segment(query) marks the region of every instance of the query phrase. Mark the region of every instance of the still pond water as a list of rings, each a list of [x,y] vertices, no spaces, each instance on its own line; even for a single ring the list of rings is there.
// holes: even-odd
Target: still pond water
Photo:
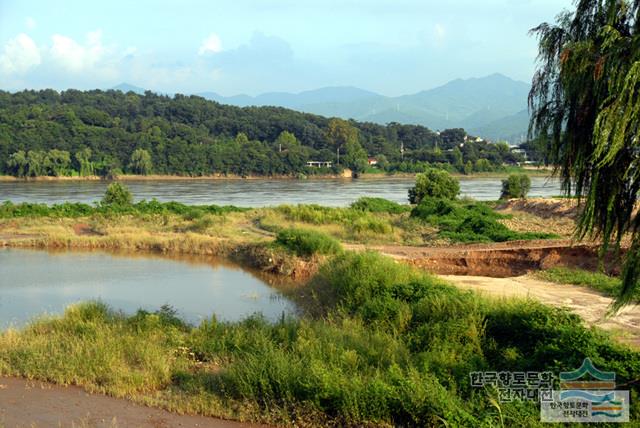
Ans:
[[[276,320],[284,314],[295,314],[294,304],[268,285],[269,279],[254,272],[249,272],[222,260],[202,257],[181,257],[177,259],[151,255],[129,254],[116,254],[100,252],[53,252],[17,249],[0,249],[0,330],[12,325],[19,326],[34,317],[44,314],[60,314],[69,305],[80,301],[99,300],[130,315],[140,308],[154,312],[166,303],[178,311],[178,316],[188,322],[195,323],[214,314],[221,320],[239,320],[258,312],[271,320]]]
[[[136,200],[150,200],[154,198],[160,201],[176,201],[188,204],[211,204],[250,207],[272,206],[282,204],[291,204],[314,203],[329,206],[346,206],[362,196],[372,196],[384,198],[401,203],[407,203],[407,190],[414,185],[414,178],[370,178],[364,179],[279,180],[268,179],[250,180],[184,180],[130,181],[125,183],[131,190]],[[14,202],[37,202],[51,204],[66,201],[90,203],[101,199],[108,183],[99,181],[74,181],[70,182],[0,182],[0,201],[10,200]],[[462,196],[468,196],[480,200],[496,200],[500,197],[501,178],[473,178],[460,180]],[[559,181],[547,177],[533,176],[530,197],[549,197],[561,194]]]

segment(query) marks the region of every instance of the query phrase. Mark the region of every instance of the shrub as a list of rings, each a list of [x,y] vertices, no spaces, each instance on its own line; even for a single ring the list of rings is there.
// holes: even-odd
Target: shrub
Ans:
[[[118,182],[114,182],[109,185],[103,198],[101,204],[107,206],[127,206],[131,205],[133,201],[133,197],[131,193],[127,187],[122,184]]]
[[[415,187],[409,189],[409,200],[411,204],[418,204],[426,197],[448,199],[452,200],[456,198],[460,191],[459,182],[447,172],[443,170],[435,169],[429,169],[424,173],[417,174]]]
[[[432,216],[441,217],[452,215],[460,215],[461,208],[459,204],[451,200],[438,198],[424,198],[419,205],[414,208],[411,213],[411,217],[415,217],[429,221]]]
[[[502,242],[512,240],[541,239],[557,237],[553,234],[529,232],[523,233],[512,231],[497,220],[505,217],[492,210],[486,203],[477,202],[465,203],[457,201],[439,198],[427,198],[422,199],[420,204],[413,208],[411,215],[439,228],[439,235],[455,242]]]
[[[0,205],[0,218],[36,217],[68,217],[72,218],[92,215],[95,208],[87,204],[66,202],[49,206],[45,204],[27,203],[14,204],[8,200]]]
[[[410,208],[388,200],[383,198],[371,197],[362,197],[351,204],[351,208],[357,210],[368,212],[376,212],[374,213],[382,212],[394,214],[399,214],[410,210]]]
[[[277,235],[276,239],[276,243],[288,249],[299,256],[310,256],[316,254],[334,254],[341,251],[341,246],[339,242],[333,238],[322,233],[312,230],[290,228],[281,230]]]
[[[173,214],[182,216],[186,220],[193,220],[201,218],[204,214],[221,215],[232,212],[242,212],[250,209],[231,206],[205,205],[186,205],[176,202],[170,202],[164,203],[153,200],[151,201],[142,201],[129,205],[104,204],[104,200],[97,208],[88,204],[67,202],[50,206],[45,204],[27,203],[14,204],[8,200],[0,205],[0,218],[37,217],[66,217],[73,218],[90,216],[97,213],[108,214]]]
[[[511,174],[507,179],[502,181],[502,186],[501,199],[518,198],[525,198],[529,191],[531,186],[531,181],[528,175],[524,174]]]

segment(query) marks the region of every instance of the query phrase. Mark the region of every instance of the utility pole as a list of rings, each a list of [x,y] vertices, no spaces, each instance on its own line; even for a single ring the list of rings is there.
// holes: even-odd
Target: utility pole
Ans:
[[[339,147],[338,145],[337,150],[337,165],[341,164],[340,163]]]
[[[401,154],[401,160],[404,161],[404,144],[405,143],[401,142],[401,146],[400,150]]]

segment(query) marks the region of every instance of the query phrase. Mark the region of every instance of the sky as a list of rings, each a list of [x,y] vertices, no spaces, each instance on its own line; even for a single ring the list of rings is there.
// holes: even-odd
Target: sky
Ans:
[[[542,22],[551,22],[559,12],[572,6],[571,0],[225,0],[56,0],[0,0],[0,89],[11,90],[53,88],[106,89],[124,82],[159,92],[174,93],[216,92],[223,95],[247,94],[252,95],[275,91],[296,92],[328,86],[355,86],[389,96],[408,94],[435,87],[457,78],[480,77],[498,72],[517,80],[530,81],[534,70],[538,42],[527,31]]]

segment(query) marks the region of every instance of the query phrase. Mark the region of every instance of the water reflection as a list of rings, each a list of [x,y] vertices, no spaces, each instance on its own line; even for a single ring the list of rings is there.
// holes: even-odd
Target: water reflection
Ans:
[[[223,259],[200,256],[179,256],[170,258],[157,255],[138,253],[127,253],[47,251],[15,249],[1,249],[0,254],[0,328],[22,324],[35,316],[45,313],[59,314],[70,304],[81,301],[98,299],[117,309],[132,313],[140,308],[153,311],[168,303],[177,310],[180,317],[193,324],[214,314],[221,320],[239,320],[257,312],[274,321],[284,314],[295,314],[295,305],[269,285],[286,285],[274,277],[262,273],[241,268]]]

